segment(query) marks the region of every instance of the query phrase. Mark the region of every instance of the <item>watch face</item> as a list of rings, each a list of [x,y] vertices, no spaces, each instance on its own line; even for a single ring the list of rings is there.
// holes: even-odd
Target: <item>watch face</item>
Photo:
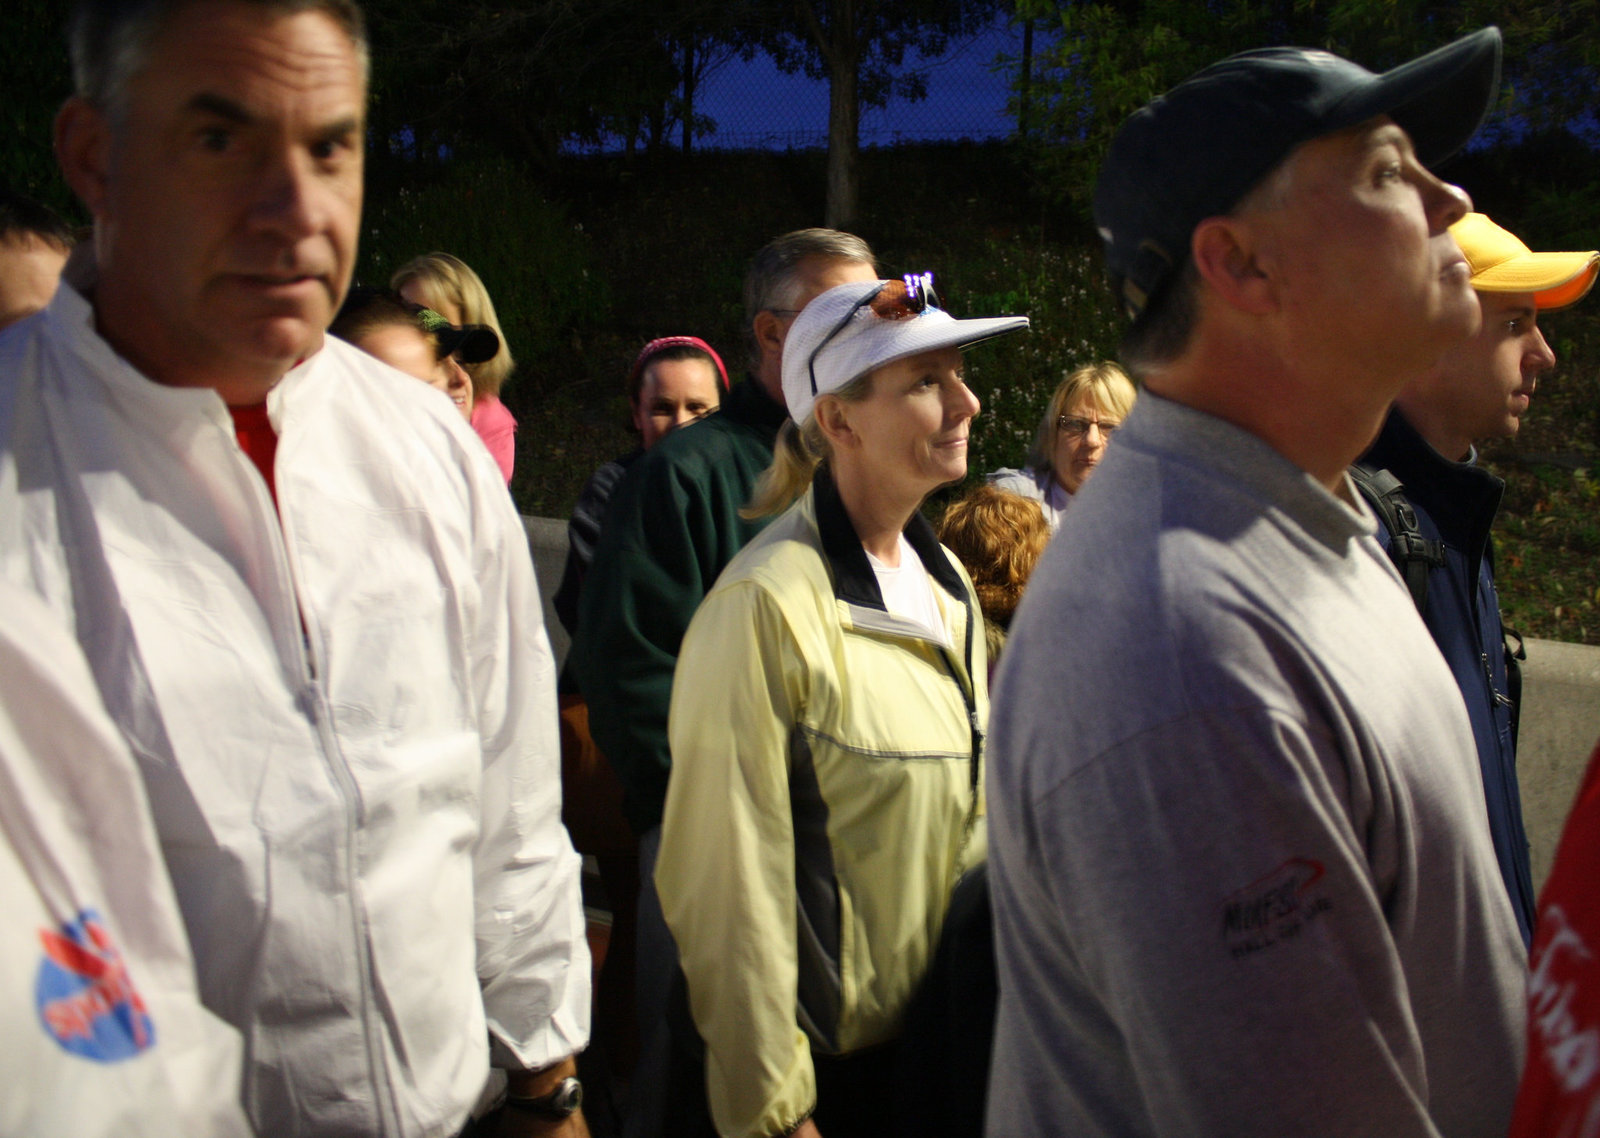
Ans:
[[[504,1101],[507,1108],[530,1113],[548,1118],[564,1119],[576,1112],[581,1106],[583,1095],[582,1084],[577,1078],[569,1076],[564,1078],[547,1094],[537,1097],[524,1097],[508,1094]]]
[[[551,1112],[566,1117],[577,1111],[581,1105],[583,1097],[582,1083],[576,1077],[568,1077],[563,1079],[549,1098]]]

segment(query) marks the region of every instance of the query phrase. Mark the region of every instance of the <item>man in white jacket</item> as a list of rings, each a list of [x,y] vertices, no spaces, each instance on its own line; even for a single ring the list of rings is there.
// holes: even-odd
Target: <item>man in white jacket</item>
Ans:
[[[244,1034],[243,1103],[261,1134],[455,1135],[483,1094],[491,1063],[511,1079],[500,1133],[585,1134],[571,1057],[588,1041],[589,971],[576,858],[561,823],[553,666],[525,537],[493,461],[445,397],[323,333],[350,282],[360,218],[367,57],[359,10],[348,0],[81,0],[71,30],[76,92],[58,116],[56,144],[64,175],[94,217],[95,235],[49,307],[0,335],[0,573],[40,595],[75,631],[107,707],[138,759],[208,1006]]]
[[[240,1036],[201,1006],[188,947],[134,764],[104,711],[76,644],[35,597],[0,580],[0,894],[8,917],[0,934],[0,1087],[0,1135],[72,1134],[86,1138],[162,1138],[174,1134],[246,1138],[249,1130],[238,1103]]]

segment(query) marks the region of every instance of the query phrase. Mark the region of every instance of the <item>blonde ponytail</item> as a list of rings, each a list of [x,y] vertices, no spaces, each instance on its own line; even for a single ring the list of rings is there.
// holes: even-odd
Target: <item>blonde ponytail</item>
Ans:
[[[808,488],[819,465],[829,457],[831,447],[818,424],[814,406],[812,413],[799,426],[792,420],[785,421],[777,436],[773,462],[760,476],[749,503],[738,512],[743,519],[754,520],[774,516],[791,506]],[[873,372],[867,372],[819,398],[840,400],[848,403],[859,402],[871,395]]]
[[[803,494],[810,484],[817,468],[827,455],[828,445],[814,417],[809,417],[804,426],[798,426],[791,420],[785,422],[780,429],[776,442],[773,462],[759,478],[750,502],[740,510],[740,516],[748,521],[774,516],[786,509]]]

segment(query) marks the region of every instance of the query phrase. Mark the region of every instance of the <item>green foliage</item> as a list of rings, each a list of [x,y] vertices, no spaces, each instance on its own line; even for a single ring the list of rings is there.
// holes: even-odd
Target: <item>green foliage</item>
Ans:
[[[967,379],[985,406],[974,424],[969,456],[970,481],[1003,466],[1023,466],[1049,399],[1068,370],[1113,355],[1121,329],[1098,255],[1085,248],[1046,242],[989,241],[968,253],[965,263],[952,264],[950,274],[964,285],[945,298],[951,309],[963,317],[1026,313],[1032,321],[1030,331],[978,346],[966,355]]]
[[[770,5],[769,25],[777,34],[765,38],[764,45],[780,68],[788,72],[802,70],[812,78],[832,78],[839,68],[854,64],[858,70],[858,95],[862,106],[884,106],[893,95],[914,101],[926,97],[925,75],[903,68],[909,51],[933,56],[943,51],[951,38],[971,34],[996,12],[999,0],[925,0],[912,6],[883,0],[782,0]]]
[[[659,150],[686,115],[702,133],[715,125],[692,109],[693,90],[733,55],[752,55],[765,26],[756,10],[765,0],[660,0],[647,6],[631,0],[366,0],[374,52],[374,120],[377,138],[388,146],[407,138],[416,152],[509,156],[548,174],[557,164],[562,145],[616,137],[631,148],[640,137]]]
[[[1032,82],[1033,118],[1040,127],[1033,153],[1036,167],[1055,198],[1088,202],[1098,164],[1117,128],[1135,109],[1198,70],[1235,52],[1277,43],[1325,48],[1379,71],[1450,40],[1468,26],[1459,5],[1406,0],[1206,0],[1104,0],[1098,3],[1017,0],[1017,13],[1058,32],[1053,47],[1039,53]]]
[[[594,270],[591,242],[565,209],[534,190],[525,170],[505,160],[453,162],[438,168],[421,162],[390,169],[387,182],[369,185],[358,276],[367,283],[386,284],[394,269],[417,254],[435,250],[450,252],[464,259],[485,280],[520,366],[513,384],[539,385],[565,344],[609,318],[609,297],[606,279]]]
[[[1600,526],[1595,523],[1600,504],[1600,486],[1585,468],[1543,463],[1518,463],[1515,455],[1506,455],[1490,465],[1508,481],[1508,500],[1496,525],[1496,574],[1505,622],[1526,636],[1600,644],[1600,577],[1594,569],[1600,554]]]
[[[71,87],[64,28],[66,8],[59,0],[8,0],[5,21],[4,101],[0,101],[0,178],[10,187],[72,216],[75,203],[60,177],[52,152],[53,119]]]
[[[1506,42],[1506,75],[1509,94],[1508,109],[1535,129],[1558,130],[1583,117],[1592,119],[1596,110],[1596,80],[1600,73],[1600,0],[1523,0],[1513,7],[1496,0],[1464,0],[1465,22],[1470,27],[1494,22],[1502,27]]]
[[[1579,249],[1600,248],[1600,186],[1592,182],[1575,185],[1552,182],[1536,187],[1531,191],[1525,213],[1530,222],[1516,231],[1533,249]]]

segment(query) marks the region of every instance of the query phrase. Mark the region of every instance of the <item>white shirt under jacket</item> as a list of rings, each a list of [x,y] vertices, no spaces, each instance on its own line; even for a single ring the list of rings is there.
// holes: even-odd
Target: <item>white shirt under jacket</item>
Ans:
[[[554,668],[525,534],[495,464],[447,398],[334,338],[272,389],[267,410],[279,437],[275,469],[278,509],[214,391],[160,386],[133,369],[95,332],[90,304],[65,282],[49,308],[0,335],[0,573],[40,594],[77,634],[107,706],[138,761],[192,944],[204,1002],[245,1035],[244,1105],[262,1135],[454,1135],[495,1065],[535,1069],[578,1051],[588,1039],[590,977],[576,857],[561,821]]]

